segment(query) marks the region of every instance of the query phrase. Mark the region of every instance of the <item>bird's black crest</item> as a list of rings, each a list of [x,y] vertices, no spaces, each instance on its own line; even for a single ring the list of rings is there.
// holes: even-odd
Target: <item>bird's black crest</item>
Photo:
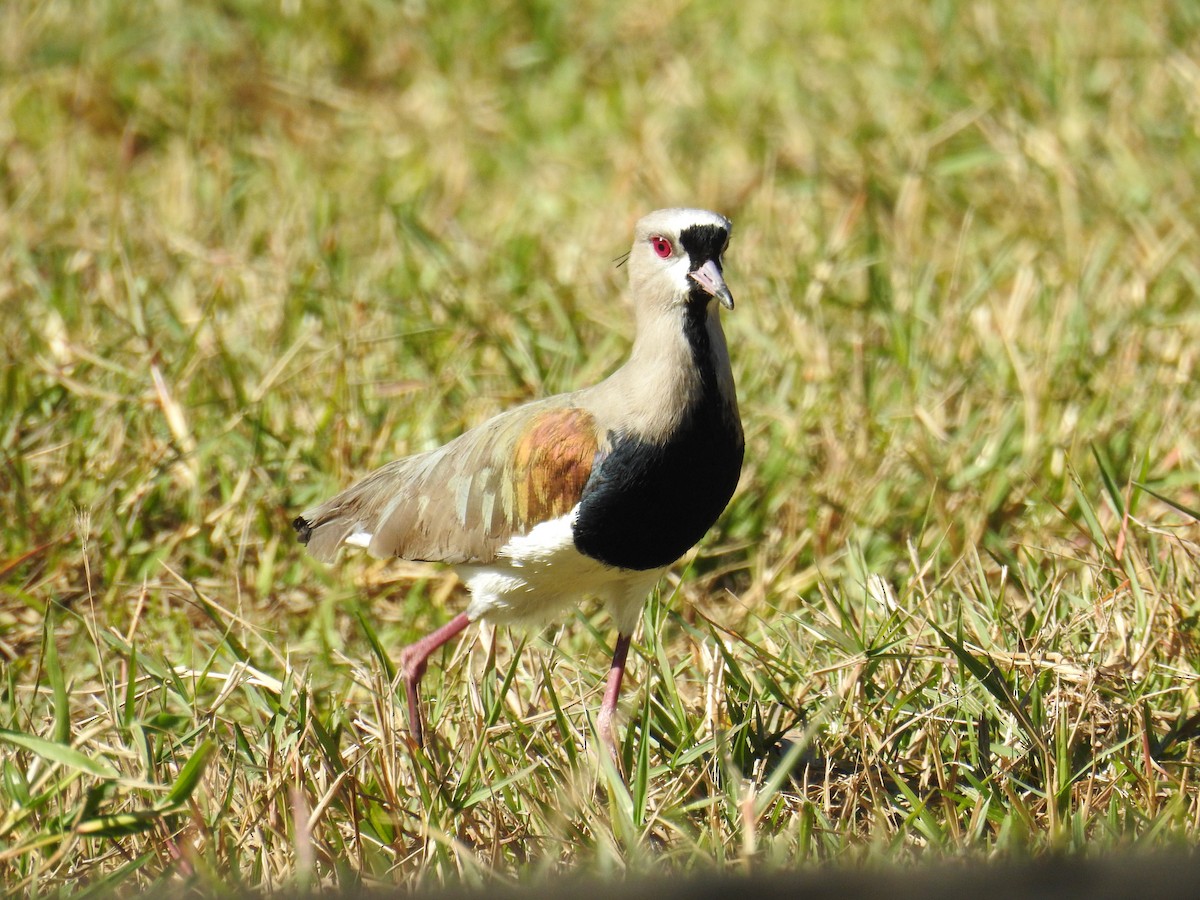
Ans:
[[[680,233],[679,242],[688,254],[690,269],[694,271],[709,260],[719,260],[728,240],[728,231],[720,226],[709,224],[689,226]]]
[[[312,530],[310,524],[302,517],[298,517],[292,522],[292,526],[297,532],[299,541],[303,544],[307,545],[311,537]]]

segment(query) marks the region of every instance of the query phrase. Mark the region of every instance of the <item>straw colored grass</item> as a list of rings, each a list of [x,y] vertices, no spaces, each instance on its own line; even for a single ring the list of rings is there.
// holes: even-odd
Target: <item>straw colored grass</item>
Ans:
[[[210,889],[510,883],[568,871],[611,876],[975,859],[1193,844],[1200,835],[1197,759],[1200,277],[1200,15],[1183,3],[804,4],[346,4],[19,0],[0,9],[0,884],[39,895],[184,884]],[[619,257],[637,217],[661,205],[717,208],[736,222],[726,275],[739,305],[726,319],[748,440],[744,478],[726,516],[647,604],[621,709],[620,773],[596,755],[593,719],[613,634],[595,607],[544,633],[474,632],[434,662],[427,680],[429,753],[407,746],[396,650],[461,607],[464,593],[448,571],[351,555],[333,569],[307,560],[287,525],[298,511],[391,457],[432,447],[511,404],[596,381],[622,360],[632,333]]]

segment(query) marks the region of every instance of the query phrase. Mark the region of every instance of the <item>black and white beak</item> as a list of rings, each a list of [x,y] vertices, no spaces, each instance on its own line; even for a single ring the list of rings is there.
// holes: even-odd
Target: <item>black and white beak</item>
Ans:
[[[714,260],[710,259],[705,262],[697,269],[688,274],[695,281],[709,294],[718,300],[724,308],[731,310],[734,308],[734,301],[731,293],[724,281],[720,265]]]

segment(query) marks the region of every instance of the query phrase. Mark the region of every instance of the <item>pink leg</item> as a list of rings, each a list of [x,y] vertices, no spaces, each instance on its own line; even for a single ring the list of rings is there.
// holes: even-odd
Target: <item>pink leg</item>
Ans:
[[[622,683],[631,638],[630,634],[618,634],[616,642],[604,697],[597,723],[600,739],[608,749],[611,756],[616,757],[614,719],[618,698]]]
[[[448,623],[415,642],[403,648],[400,654],[400,663],[407,699],[410,730],[417,747],[423,747],[423,728],[418,704],[419,698],[419,683],[425,672],[429,656],[469,626],[472,622],[465,613],[461,613]]]

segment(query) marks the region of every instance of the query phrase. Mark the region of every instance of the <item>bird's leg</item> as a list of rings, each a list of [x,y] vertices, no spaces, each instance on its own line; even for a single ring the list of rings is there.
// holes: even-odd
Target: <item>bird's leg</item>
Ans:
[[[425,672],[430,655],[465,629],[471,622],[466,613],[460,613],[448,623],[415,642],[403,648],[400,654],[400,666],[406,693],[410,730],[417,747],[423,747],[423,729],[418,700],[419,683]]]
[[[623,678],[631,638],[630,634],[619,633],[617,637],[606,688],[597,724],[600,739],[615,762],[616,756],[615,730],[613,721]]]

